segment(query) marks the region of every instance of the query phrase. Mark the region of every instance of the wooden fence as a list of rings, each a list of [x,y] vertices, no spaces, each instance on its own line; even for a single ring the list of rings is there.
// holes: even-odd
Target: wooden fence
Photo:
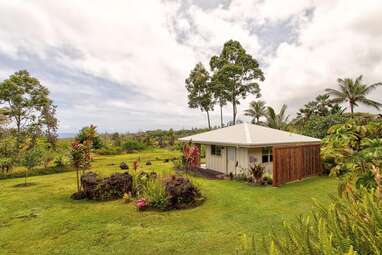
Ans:
[[[279,186],[285,183],[301,179],[310,176],[317,175],[321,173],[322,169],[320,158],[320,144],[305,144],[300,145],[273,146],[273,186]]]

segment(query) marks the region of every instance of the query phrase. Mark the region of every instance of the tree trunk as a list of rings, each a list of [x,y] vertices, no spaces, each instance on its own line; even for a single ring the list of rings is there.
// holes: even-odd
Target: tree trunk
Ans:
[[[350,102],[351,118],[355,117],[354,116],[354,106],[352,102]]]
[[[256,117],[256,124],[259,124],[259,117]]]
[[[208,120],[208,128],[211,129],[210,120],[209,111],[206,111]]]
[[[79,170],[77,167],[76,172],[77,186],[77,191],[80,192],[80,187],[79,174]]]
[[[237,124],[236,123],[236,112],[237,114],[236,110],[237,111],[236,107],[236,103],[234,99],[232,103],[233,105],[233,125]]]
[[[223,107],[220,103],[220,115],[221,125],[222,129],[224,125],[223,123],[223,119],[222,110]]]

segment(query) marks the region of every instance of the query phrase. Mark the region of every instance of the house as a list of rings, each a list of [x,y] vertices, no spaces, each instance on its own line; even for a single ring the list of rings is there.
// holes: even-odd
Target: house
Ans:
[[[319,173],[321,169],[320,156],[320,139],[310,137],[279,130],[257,125],[243,123],[190,136],[178,139],[184,142],[191,142],[194,144],[205,145],[206,151],[206,168],[212,170],[220,172],[227,175],[231,173],[235,175],[246,172],[251,162],[263,163],[265,167],[265,171],[273,175],[274,182],[276,179],[276,185],[290,181]]]

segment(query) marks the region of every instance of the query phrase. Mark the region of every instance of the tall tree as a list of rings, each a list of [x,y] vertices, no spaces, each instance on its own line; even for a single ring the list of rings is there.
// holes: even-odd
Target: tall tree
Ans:
[[[46,129],[45,134],[47,138],[48,143],[55,149],[56,148],[57,138],[58,137],[57,133],[58,125],[58,121],[56,117],[55,116],[56,110],[56,106],[51,103],[50,104],[44,105],[42,109],[42,116],[41,123],[46,126]]]
[[[272,128],[277,129],[285,129],[287,124],[288,118],[289,120],[289,115],[286,114],[287,107],[284,103],[281,108],[279,113],[277,114],[273,108],[269,106],[270,107],[267,107],[266,121],[265,125]]]
[[[208,72],[202,64],[198,63],[191,72],[189,76],[185,81],[186,85],[186,88],[188,92],[188,104],[190,108],[199,108],[207,113],[208,125],[209,129],[211,129],[210,117],[209,112],[212,111],[215,103],[213,96],[213,90],[210,81],[210,77]]]
[[[0,103],[7,107],[9,118],[15,122],[17,137],[17,149],[20,147],[22,131],[30,125],[40,121],[44,107],[52,104],[52,102],[49,98],[49,92],[47,88],[40,84],[39,80],[33,77],[25,70],[22,70],[15,73],[5,80],[0,85]]]
[[[249,107],[250,108],[246,109],[244,115],[247,116],[252,117],[252,123],[255,124],[260,124],[260,118],[266,116],[267,110],[265,104],[265,102],[261,100],[257,100],[259,101],[254,101],[250,102]]]
[[[220,108],[220,121],[221,127],[224,127],[223,116],[223,107],[226,105],[229,98],[229,94],[227,90],[225,88],[224,84],[219,82],[216,76],[213,76],[211,80],[212,87],[213,91],[214,98],[218,104]],[[212,66],[211,69],[213,69]]]
[[[240,104],[240,99],[246,98],[249,94],[253,94],[260,98],[260,88],[257,82],[265,79],[262,71],[259,67],[257,60],[247,53],[238,41],[231,40],[225,43],[222,51],[219,56],[213,56],[210,61],[210,66],[214,73],[213,76],[213,80],[220,84],[224,84],[223,91],[227,93],[228,97],[227,100],[232,103],[233,111],[233,124],[236,124],[237,110],[237,105]]]
[[[354,114],[354,107],[360,103],[369,106],[373,107],[379,110],[382,104],[378,102],[368,98],[367,97],[368,94],[382,84],[381,82],[376,83],[369,85],[364,84],[362,81],[363,76],[361,75],[354,80],[349,78],[341,79],[340,77],[337,81],[339,88],[338,90],[330,88],[326,89],[327,94],[333,97],[333,102],[338,103],[342,103],[347,102],[349,105],[352,118]]]

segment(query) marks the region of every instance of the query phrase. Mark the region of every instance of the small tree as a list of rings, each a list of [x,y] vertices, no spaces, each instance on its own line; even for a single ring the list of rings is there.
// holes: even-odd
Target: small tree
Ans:
[[[183,153],[185,160],[187,164],[186,170],[189,170],[198,167],[200,164],[200,152],[199,147],[195,145],[190,142],[190,143],[184,145],[183,149]]]
[[[32,171],[34,167],[38,166],[41,162],[42,158],[42,153],[40,149],[33,147],[35,148],[28,149],[24,154],[24,156],[22,160],[22,165],[26,168],[25,173],[25,181],[24,185],[27,186],[27,182],[28,172]]]
[[[80,192],[81,190],[80,180],[79,171],[82,169],[84,171],[88,165],[86,154],[86,150],[87,150],[86,146],[77,141],[73,143],[72,142],[71,157],[71,162],[73,167],[75,168],[76,172],[77,191]]]

